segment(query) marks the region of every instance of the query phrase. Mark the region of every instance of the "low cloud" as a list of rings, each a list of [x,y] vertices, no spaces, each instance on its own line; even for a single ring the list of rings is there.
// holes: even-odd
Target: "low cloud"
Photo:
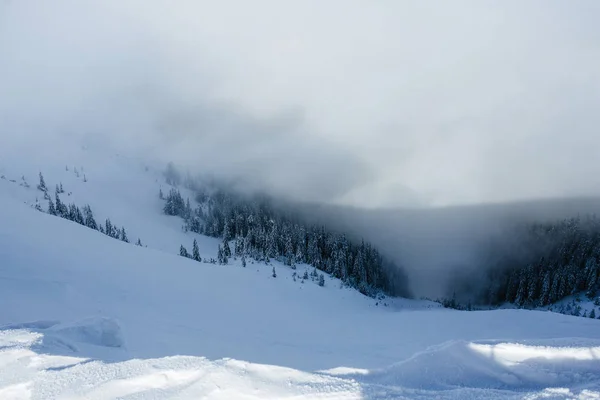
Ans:
[[[600,12],[597,2],[585,1],[567,5],[562,2],[455,2],[432,8],[418,3],[342,1],[281,2],[269,0],[250,3],[235,0],[213,3],[189,1],[88,1],[61,0],[50,3],[31,1],[5,1],[0,4],[0,126],[4,143],[27,136],[84,135],[97,143],[113,143],[118,149],[133,149],[158,159],[170,159],[195,168],[243,180],[291,197],[367,207],[431,206],[598,194],[600,165],[594,161],[600,144],[598,108],[600,104],[600,49],[595,21]]]

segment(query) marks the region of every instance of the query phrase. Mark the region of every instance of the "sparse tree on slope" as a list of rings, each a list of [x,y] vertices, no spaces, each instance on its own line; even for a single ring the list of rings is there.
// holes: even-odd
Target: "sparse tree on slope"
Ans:
[[[193,246],[192,258],[196,261],[200,262],[201,260],[198,244],[196,239],[194,239]]]
[[[124,227],[122,227],[119,233],[119,239],[124,242],[129,243],[129,239],[128,238]]]
[[[48,213],[52,215],[57,215],[57,212],[54,203],[53,204],[52,199],[49,199],[48,209]]]
[[[180,256],[184,257],[189,258],[189,254],[186,248],[182,245],[180,247]]]
[[[44,178],[41,172],[39,174],[39,183],[37,186],[38,189],[43,192],[47,192],[47,189]]]

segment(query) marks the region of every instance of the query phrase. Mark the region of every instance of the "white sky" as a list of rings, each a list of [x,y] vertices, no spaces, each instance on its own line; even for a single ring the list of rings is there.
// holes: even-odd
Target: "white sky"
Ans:
[[[304,199],[348,203],[365,207],[426,206],[505,201],[538,197],[593,195],[600,193],[600,115],[600,3],[596,1],[463,1],[441,2],[385,0],[278,1],[274,0],[177,1],[129,0],[84,1],[0,0],[0,140],[28,136],[47,137],[65,132],[86,134],[121,147],[141,149],[157,158],[172,159],[196,168],[242,177],[270,189]]]

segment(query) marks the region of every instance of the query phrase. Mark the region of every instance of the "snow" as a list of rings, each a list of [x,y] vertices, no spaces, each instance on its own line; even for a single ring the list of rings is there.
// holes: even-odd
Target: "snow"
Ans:
[[[429,398],[452,399],[485,398],[600,398],[600,321],[543,311],[505,310],[467,312],[443,309],[434,302],[387,298],[388,308],[327,277],[325,287],[292,279],[292,269],[274,262],[278,278],[271,278],[271,266],[249,262],[245,269],[237,259],[227,266],[199,263],[177,256],[180,243],[189,247],[196,237],[203,257],[215,257],[219,240],[183,232],[179,218],[162,215],[158,189],[167,190],[155,166],[120,156],[105,156],[80,149],[67,160],[19,160],[16,155],[0,151],[0,204],[0,336],[0,399],[167,399],[376,399]],[[133,243],[139,236],[147,248],[124,243],[74,223],[36,211],[32,206],[42,193],[35,189],[38,171],[42,171],[49,189],[60,181],[71,195],[62,200],[91,205],[98,221],[108,217],[119,226],[125,226]],[[88,182],[73,174],[74,165],[85,172]],[[18,185],[23,174],[30,187]],[[300,265],[296,272],[301,276],[307,266]]]

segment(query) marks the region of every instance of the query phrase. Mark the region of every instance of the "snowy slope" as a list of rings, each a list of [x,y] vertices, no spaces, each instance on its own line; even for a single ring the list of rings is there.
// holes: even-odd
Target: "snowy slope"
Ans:
[[[292,280],[292,270],[277,263],[277,278],[271,277],[271,266],[255,264],[222,266],[199,263],[177,256],[178,246],[198,238],[202,256],[215,256],[217,240],[182,232],[180,219],[161,215],[157,192],[162,182],[155,166],[120,156],[101,156],[82,149],[68,160],[22,160],[5,153],[0,160],[0,201],[0,332],[0,398],[207,398],[211,399],[300,398],[355,399],[439,398],[593,398],[600,395],[600,321],[538,311],[512,310],[465,312],[434,308],[432,303],[406,300],[393,301],[394,308],[377,306],[374,301],[329,279],[324,287]],[[50,188],[60,181],[71,195],[65,201],[91,205],[99,221],[107,217],[127,228],[131,241],[141,238],[147,248],[124,243],[74,223],[36,211],[31,206],[41,194],[35,187],[41,169]],[[31,187],[18,186],[23,174]],[[73,172],[74,165],[81,171],[79,179]]]

